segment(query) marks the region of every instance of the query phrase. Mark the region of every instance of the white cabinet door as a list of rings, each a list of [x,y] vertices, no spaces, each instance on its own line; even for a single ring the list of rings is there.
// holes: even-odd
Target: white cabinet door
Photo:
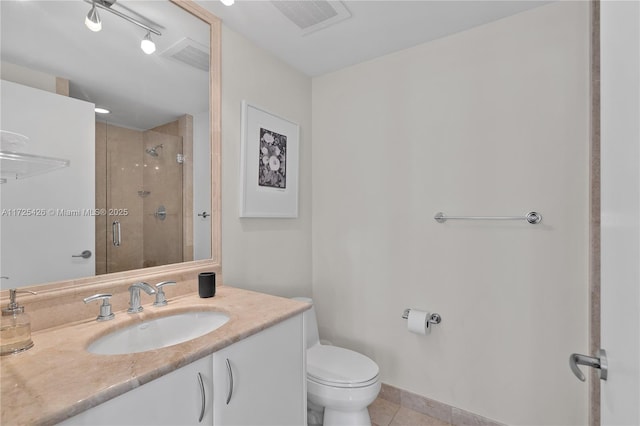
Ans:
[[[298,426],[306,424],[306,393],[305,356],[302,315],[298,315],[230,346],[213,354],[214,375],[214,426]]]
[[[151,426],[168,425],[174,426],[203,425],[213,425],[212,394],[212,357],[208,356],[95,407],[65,421],[62,425],[112,426],[121,425],[147,425]],[[199,377],[203,378],[201,387]],[[204,388],[204,403],[202,394]]]

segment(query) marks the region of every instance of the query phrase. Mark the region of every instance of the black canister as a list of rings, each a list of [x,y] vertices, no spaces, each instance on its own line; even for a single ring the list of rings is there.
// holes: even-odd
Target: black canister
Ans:
[[[216,288],[216,277],[215,272],[204,272],[199,274],[198,278],[199,282],[199,298],[207,298],[215,296]]]

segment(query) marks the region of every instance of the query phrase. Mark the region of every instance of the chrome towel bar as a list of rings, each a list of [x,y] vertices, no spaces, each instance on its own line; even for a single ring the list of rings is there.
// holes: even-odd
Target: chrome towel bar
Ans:
[[[525,220],[531,224],[536,224],[541,223],[542,217],[539,213],[532,211],[523,216],[446,216],[441,212],[435,213],[434,219],[439,223],[443,223],[448,220],[492,220]]]

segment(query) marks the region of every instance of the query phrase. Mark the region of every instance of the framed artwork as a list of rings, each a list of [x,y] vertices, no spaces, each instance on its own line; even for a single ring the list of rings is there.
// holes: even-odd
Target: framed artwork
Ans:
[[[299,125],[244,101],[242,105],[241,154],[241,172],[240,217],[251,218],[296,218],[298,214],[298,173],[299,151]]]

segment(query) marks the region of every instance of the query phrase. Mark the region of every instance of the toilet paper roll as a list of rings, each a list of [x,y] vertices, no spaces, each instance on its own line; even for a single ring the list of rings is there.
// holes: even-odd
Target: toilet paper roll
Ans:
[[[408,316],[407,325],[409,331],[421,335],[426,335],[430,333],[431,329],[428,322],[429,318],[430,320],[431,313],[414,309],[410,309]]]

